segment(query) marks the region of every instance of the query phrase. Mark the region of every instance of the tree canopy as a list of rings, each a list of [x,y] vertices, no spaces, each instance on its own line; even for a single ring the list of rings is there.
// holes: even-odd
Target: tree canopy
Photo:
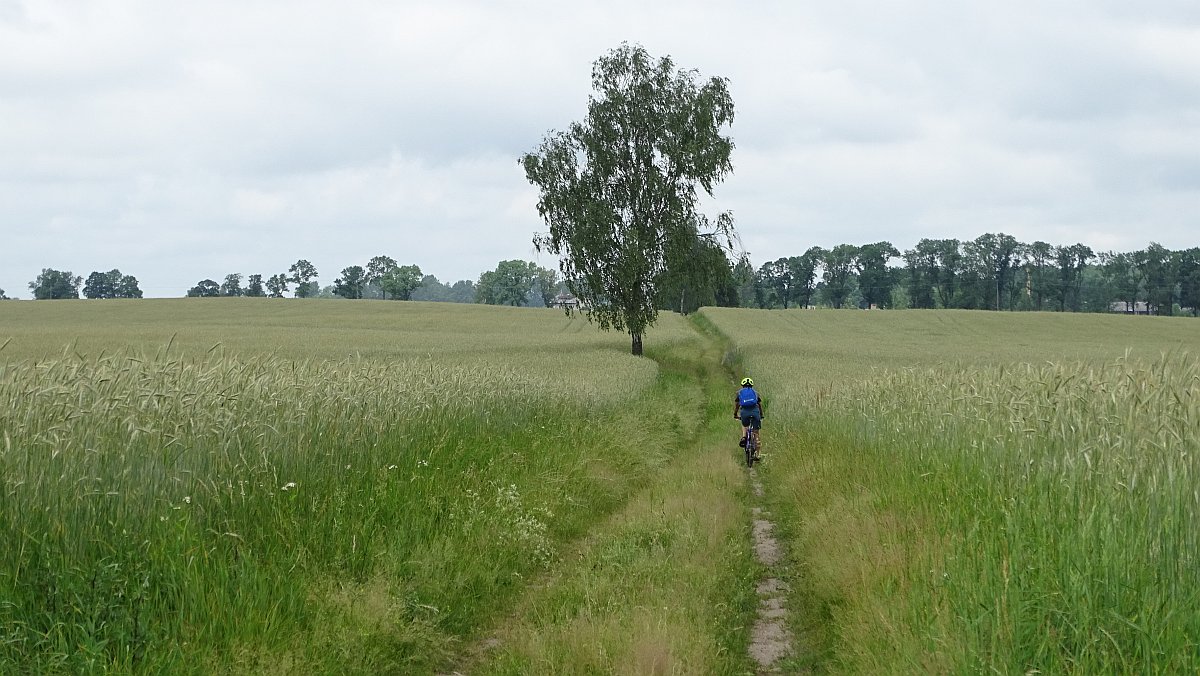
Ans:
[[[420,285],[412,291],[411,300],[446,302],[475,303],[477,299],[475,283],[471,280],[460,280],[451,285],[441,283],[434,275],[425,275],[421,280]]]
[[[28,285],[36,300],[62,299],[78,299],[80,287],[83,281],[81,277],[73,275],[71,271],[62,271],[46,268]]]
[[[420,267],[416,265],[393,265],[379,276],[376,281],[385,299],[390,294],[393,300],[410,300],[413,292],[422,284],[423,276]]]
[[[221,295],[219,284],[213,280],[209,279],[204,279],[199,282],[187,292],[187,297],[216,297]]]
[[[853,276],[856,268],[859,247],[848,244],[840,244],[824,252],[823,261],[824,270],[823,275],[826,295],[831,305],[836,309],[842,307],[852,291],[856,288],[856,281]]]
[[[593,63],[592,88],[585,121],[572,123],[566,131],[547,134],[537,151],[521,156],[527,179],[541,191],[537,210],[550,229],[534,238],[535,248],[561,256],[560,267],[568,288],[591,306],[586,316],[603,328],[629,332],[634,354],[641,354],[643,333],[657,318],[657,294],[668,270],[685,270],[699,237],[731,247],[735,236],[731,214],[723,213],[711,221],[698,210],[698,186],[711,196],[715,185],[731,172],[732,139],[722,133],[734,118],[734,107],[725,78],[702,79],[697,71],[677,69],[670,57],[653,58],[643,47],[624,44]]]
[[[688,314],[704,306],[736,306],[738,302],[738,293],[732,267],[724,249],[703,238],[696,238],[693,243],[693,251],[674,267],[668,269],[659,286],[659,308],[674,310],[682,314]]]
[[[265,283],[266,287],[269,292],[269,296],[273,298],[282,298],[284,293],[288,291],[288,285],[290,280],[288,276],[282,273],[277,273],[269,278]]]
[[[134,298],[142,298],[143,294],[139,287],[137,279],[130,275],[123,275],[118,268],[105,273],[94,271],[89,275],[83,287],[83,293],[86,298],[93,299]]]
[[[242,287],[242,273],[232,273],[226,275],[223,282],[220,286],[220,295],[224,296],[235,297],[241,296],[245,293]]]
[[[495,270],[486,272],[482,274],[476,287],[476,301],[483,304],[520,306],[524,305],[533,288],[537,267],[533,263],[515,259],[500,262]]]
[[[335,279],[334,284],[334,293],[337,295],[347,299],[361,299],[363,296],[363,289],[366,284],[366,272],[362,266],[355,265],[344,268],[341,272],[341,276]]]
[[[250,297],[265,297],[263,278],[261,274],[252,274],[248,276],[248,283],[243,295]]]
[[[858,275],[859,289],[865,304],[882,308],[891,307],[891,293],[899,275],[887,265],[891,259],[900,256],[900,252],[888,241],[859,246],[854,258],[854,267]]]
[[[315,266],[307,260],[301,259],[289,267],[289,274],[288,281],[293,282],[297,285],[294,294],[297,298],[314,297],[319,290],[316,285],[312,280],[318,276]]]

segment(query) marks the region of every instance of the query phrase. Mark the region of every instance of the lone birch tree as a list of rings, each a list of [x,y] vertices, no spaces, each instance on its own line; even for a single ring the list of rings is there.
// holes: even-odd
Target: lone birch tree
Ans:
[[[587,116],[563,132],[550,132],[537,150],[520,158],[528,180],[541,190],[537,208],[550,230],[534,237],[535,248],[560,256],[560,268],[569,290],[588,304],[587,317],[604,329],[629,332],[633,355],[641,355],[644,332],[657,319],[656,294],[668,271],[686,268],[699,237],[732,249],[736,235],[729,211],[711,220],[698,210],[698,186],[712,197],[714,186],[731,172],[732,139],[722,133],[733,120],[734,107],[726,78],[702,79],[697,71],[678,69],[669,57],[654,59],[643,47],[624,44],[594,62]]]

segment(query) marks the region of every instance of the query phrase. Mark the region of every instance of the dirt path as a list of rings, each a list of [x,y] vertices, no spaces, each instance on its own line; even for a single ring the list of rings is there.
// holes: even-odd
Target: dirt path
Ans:
[[[771,515],[760,506],[764,496],[764,490],[756,468],[749,471],[755,503],[752,507],[752,534],[754,551],[757,561],[766,568],[766,573],[758,583],[756,589],[759,599],[757,619],[752,629],[749,653],[760,674],[782,673],[777,664],[792,651],[793,637],[787,626],[786,594],[788,590],[788,585],[777,577],[775,571],[784,559],[781,545],[773,535],[774,525],[770,519]]]
[[[783,673],[794,652],[783,578],[784,552],[776,537],[757,469],[746,470],[735,447],[730,449],[726,385],[731,376],[721,358],[722,340],[702,329],[703,351],[693,356],[690,376],[698,410],[694,426],[672,460],[651,476],[645,488],[565,551],[559,565],[528,585],[526,593],[488,632],[465,647],[456,662],[441,672],[445,675],[584,672],[642,674],[697,673]],[[750,552],[745,537],[747,507],[751,515]]]

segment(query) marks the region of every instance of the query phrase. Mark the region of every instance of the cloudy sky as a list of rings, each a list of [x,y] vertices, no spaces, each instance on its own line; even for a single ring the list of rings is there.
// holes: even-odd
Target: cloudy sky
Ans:
[[[281,272],[300,257],[311,260],[327,285],[345,268],[383,253],[445,280],[472,279],[504,258],[537,259],[530,237],[543,228],[517,160],[546,134],[584,116],[594,59],[625,40],[707,75],[727,76],[736,107],[734,173],[718,190],[715,208],[730,209],[755,264],[816,246],[888,240],[903,250],[923,237],[973,238],[985,232],[1006,232],[1023,241],[1083,242],[1098,250],[1134,250],[1154,240],[1170,248],[1200,246],[1200,4],[1192,0],[1017,0],[983,3],[950,0],[794,2],[497,1],[225,0],[185,3],[156,0],[0,0],[0,287],[11,296],[29,297],[28,284],[45,266],[81,274],[115,268],[138,277],[147,296],[179,296],[203,277]]]

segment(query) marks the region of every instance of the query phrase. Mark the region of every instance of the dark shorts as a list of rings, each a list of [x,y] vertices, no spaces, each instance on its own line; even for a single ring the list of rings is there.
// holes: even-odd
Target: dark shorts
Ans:
[[[743,427],[751,427],[755,430],[761,429],[762,421],[759,410],[756,408],[752,409],[740,409],[740,419]]]

